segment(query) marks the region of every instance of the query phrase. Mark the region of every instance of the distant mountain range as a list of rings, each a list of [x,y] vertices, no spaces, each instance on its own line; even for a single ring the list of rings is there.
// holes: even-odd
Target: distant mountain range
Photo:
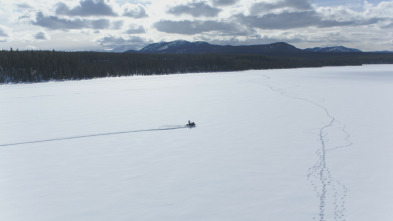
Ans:
[[[151,44],[141,49],[139,52],[144,53],[167,54],[204,54],[208,53],[231,54],[246,54],[281,53],[297,53],[303,51],[289,44],[282,42],[275,43],[271,44],[261,45],[236,46],[226,45],[216,45],[201,41],[193,42],[179,40],[177,41],[167,42],[163,42]]]
[[[284,42],[279,42],[270,44],[248,45],[233,46],[231,45],[218,45],[212,44],[202,41],[191,42],[182,40],[176,40],[178,41],[164,42],[154,43],[147,46],[138,51],[134,50],[129,50],[125,52],[130,53],[167,54],[249,54],[274,55],[287,54],[308,53],[312,52],[329,53],[361,53],[362,51],[357,49],[349,48],[343,46],[325,47],[319,47],[303,49],[299,49],[294,46]]]
[[[331,47],[325,47],[321,48],[321,47],[310,48],[304,49],[304,51],[315,52],[329,52],[334,53],[357,52],[362,52],[362,51],[357,49],[344,47],[345,46],[335,46]]]

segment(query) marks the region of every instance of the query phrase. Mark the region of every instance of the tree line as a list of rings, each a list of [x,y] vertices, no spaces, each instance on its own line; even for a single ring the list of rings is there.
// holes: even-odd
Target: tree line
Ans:
[[[388,63],[393,64],[393,54],[389,53],[339,53],[335,54],[327,53],[301,53],[284,56],[248,55],[220,54],[143,54],[121,53],[93,52],[74,52],[50,51],[17,51],[11,50],[0,50],[0,84],[9,83],[29,83],[51,81],[76,80],[110,77],[141,75],[157,75],[181,73],[213,72],[226,71],[234,71],[254,69],[268,69],[310,67],[371,64],[384,63]]]

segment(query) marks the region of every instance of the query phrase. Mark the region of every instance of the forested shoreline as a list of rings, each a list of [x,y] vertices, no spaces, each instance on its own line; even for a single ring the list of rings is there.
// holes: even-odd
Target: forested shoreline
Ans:
[[[141,75],[161,75],[183,73],[215,72],[226,71],[236,71],[254,69],[275,69],[309,67],[336,66],[371,64],[393,64],[393,53],[306,53],[290,54],[277,56],[261,55],[208,54],[158,54],[126,53],[88,52],[33,51],[17,51],[11,50],[0,50],[0,84],[9,83],[29,83],[51,81],[76,80],[110,77]]]

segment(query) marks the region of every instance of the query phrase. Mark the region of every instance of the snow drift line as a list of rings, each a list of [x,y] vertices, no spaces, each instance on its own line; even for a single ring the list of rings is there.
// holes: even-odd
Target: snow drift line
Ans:
[[[65,140],[69,140],[76,139],[93,137],[104,136],[115,135],[131,133],[148,132],[158,131],[173,130],[188,128],[190,128],[184,125],[174,125],[174,126],[162,128],[152,129],[137,130],[127,131],[114,132],[106,133],[94,134],[78,136],[69,137],[57,138],[43,140],[31,141],[14,143],[4,144],[0,144],[0,147],[11,146],[21,145],[28,144],[40,143],[56,141]]]

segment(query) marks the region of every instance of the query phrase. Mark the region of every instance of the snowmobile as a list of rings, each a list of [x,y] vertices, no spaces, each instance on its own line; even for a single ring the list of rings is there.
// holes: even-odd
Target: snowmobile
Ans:
[[[196,126],[195,122],[188,121],[188,124],[186,124],[186,127],[192,128]]]

